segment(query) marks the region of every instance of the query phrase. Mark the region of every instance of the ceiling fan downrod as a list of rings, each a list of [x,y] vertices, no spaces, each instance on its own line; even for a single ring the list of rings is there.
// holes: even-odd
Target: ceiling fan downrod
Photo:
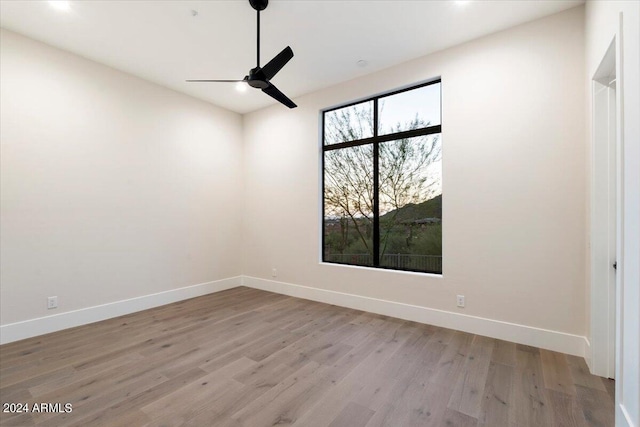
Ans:
[[[250,5],[257,11],[257,67],[260,67],[260,11],[265,10],[268,5],[268,0],[249,0]]]

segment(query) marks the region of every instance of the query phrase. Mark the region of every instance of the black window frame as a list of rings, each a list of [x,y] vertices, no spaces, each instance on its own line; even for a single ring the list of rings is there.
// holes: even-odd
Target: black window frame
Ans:
[[[443,275],[443,271],[428,271],[415,269],[384,266],[380,265],[379,180],[379,144],[400,139],[438,134],[442,134],[442,82],[440,77],[435,79],[380,94],[326,109],[321,110],[321,146],[322,168],[322,187],[321,191],[322,205],[321,229],[322,233],[321,244],[321,259],[323,263],[354,266],[395,271],[405,271],[429,274]],[[373,151],[373,187],[374,191],[373,214],[373,265],[364,265],[345,262],[329,261],[325,259],[325,152],[358,146],[368,145],[371,144]],[[440,124],[423,128],[382,135],[378,135],[378,103],[379,99],[428,86],[440,83]],[[327,113],[337,110],[373,101],[373,137],[325,145],[325,118]]]

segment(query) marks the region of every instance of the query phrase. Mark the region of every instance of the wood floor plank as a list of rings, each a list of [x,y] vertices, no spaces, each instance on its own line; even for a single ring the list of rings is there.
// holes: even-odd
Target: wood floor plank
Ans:
[[[298,316],[290,319],[282,323],[281,329],[287,330],[305,335],[309,332],[317,331],[329,324],[335,312],[332,306],[310,302],[312,305],[307,305],[298,311]]]
[[[107,426],[176,426],[257,427],[289,424],[298,427],[358,426],[415,427],[538,427],[613,427],[613,381],[591,376],[582,358],[460,332],[258,290],[241,287],[79,327],[0,346],[0,397],[3,402],[72,402],[72,413],[0,414],[0,425],[62,427]]]
[[[439,361],[446,346],[442,342],[440,337],[433,335],[427,337],[425,346],[418,353],[416,363],[411,363],[399,358],[396,362],[404,365],[413,366],[413,369],[399,370],[391,374],[395,377],[390,380],[391,390],[381,395],[385,397],[381,404],[375,399],[370,400],[370,405],[376,408],[376,411],[385,410],[390,402],[393,409],[384,415],[385,422],[394,425],[439,425],[446,411],[445,407],[451,395],[452,389],[433,384],[429,381],[433,374],[433,369]]]
[[[474,427],[478,424],[476,418],[467,415],[451,409],[447,408],[444,415],[442,424],[440,425],[451,427]]]
[[[241,330],[234,338],[216,340],[212,342],[206,341],[194,347],[193,351],[185,355],[179,359],[163,368],[162,373],[168,377],[172,377],[186,371],[205,364],[209,364],[207,369],[212,371],[225,364],[236,356],[229,357],[229,353],[240,354],[242,349],[254,342],[258,339],[264,337],[265,333],[272,329],[267,325],[259,324],[244,334]]]
[[[261,361],[276,352],[287,347],[293,343],[303,338],[303,335],[289,332],[283,332],[283,335],[279,339],[266,342],[261,346],[248,351],[244,352],[244,356],[257,362]]]
[[[417,371],[414,380],[409,382],[405,381],[397,383],[394,391],[390,394],[386,404],[381,406],[379,410],[384,411],[390,403],[394,409],[385,414],[383,425],[393,426],[399,425],[434,427],[441,426],[448,410],[447,405],[452,393],[452,388],[446,387],[429,382],[428,378],[433,374],[429,371]]]
[[[33,397],[30,392],[26,388],[22,388],[17,386],[13,386],[9,388],[0,392],[0,402],[4,403],[7,402],[15,402],[13,403],[22,402],[30,401]]]
[[[392,426],[390,418],[395,411],[395,407],[390,403],[383,405],[379,410],[375,412],[366,425],[366,427],[373,427]]]
[[[207,410],[205,409],[196,416],[186,421],[181,427],[201,427],[205,426],[226,427],[245,427],[240,422],[232,418],[226,417],[220,417],[215,411]],[[174,427],[170,425],[160,425],[163,427]],[[147,425],[144,427],[155,427],[152,425]]]
[[[115,382],[104,384],[100,388],[86,387],[72,393],[56,393],[56,398],[44,397],[39,402],[61,402],[73,404],[73,412],[57,414],[53,413],[44,413],[37,415],[33,415],[37,425],[54,426],[69,425],[79,418],[85,418],[104,410],[105,406],[119,402],[165,382],[167,378],[155,371],[149,371],[142,374],[135,374],[119,377]]]
[[[26,427],[35,426],[35,422],[31,414],[27,413],[14,414],[0,413],[0,425],[8,427]]]
[[[114,401],[102,402],[99,410],[87,416],[82,417],[74,415],[73,420],[69,425],[71,427],[98,426],[116,424],[125,426],[128,425],[142,425],[152,420],[147,415],[142,412],[140,408],[162,398],[183,387],[205,376],[207,373],[197,368],[195,368],[176,377],[159,384],[153,387],[149,387],[137,394],[128,396],[124,399]],[[137,419],[141,418],[139,422],[132,424],[127,424],[127,420]],[[107,395],[104,400],[107,400]]]
[[[374,411],[368,408],[350,401],[345,407],[329,425],[329,427],[364,427],[374,414]]]
[[[314,403],[313,398],[319,394],[326,377],[328,368],[314,362],[311,362],[291,375],[244,408],[232,416],[242,424],[248,427],[270,425],[291,425]]]
[[[90,424],[78,424],[78,426],[107,427],[124,427],[141,426],[147,424],[150,420],[148,416],[139,410],[135,410],[120,416],[111,417],[106,420],[99,420],[94,422]]]
[[[151,426],[181,426],[189,423],[205,414],[209,417],[216,413],[214,409],[225,406],[234,400],[240,395],[242,388],[240,384],[232,380],[225,380],[211,383],[206,381],[200,383],[200,387],[197,395],[190,399],[182,396],[178,397],[177,400],[171,400],[166,407],[160,408],[156,411],[146,407],[141,410],[152,420],[148,425]],[[194,387],[189,391],[195,391]]]
[[[510,420],[513,426],[520,426],[543,427],[551,425],[552,419],[547,395],[545,391],[543,375],[539,349],[521,345],[517,345],[516,356],[516,370],[514,380],[512,413],[510,415]]]
[[[514,367],[496,362],[491,362],[489,368],[483,396],[480,415],[478,419],[478,426],[484,426],[488,427],[509,425],[509,415],[514,403],[512,400],[512,385],[514,373]]]
[[[552,420],[554,426],[563,427],[586,427],[586,422],[584,416],[578,404],[575,396],[570,395],[553,390],[548,391],[551,408]]]
[[[559,353],[547,350],[541,349],[540,354],[543,370],[544,382],[547,389],[553,390],[574,396],[576,395],[576,391],[569,367],[564,354]]]
[[[431,337],[433,341],[444,345],[448,345],[455,334],[456,331],[451,329],[445,328],[437,328]]]
[[[257,388],[271,388],[275,386],[281,381],[296,371],[300,367],[294,368],[286,364],[280,363],[279,359],[273,359],[267,362],[254,362],[256,365],[240,373],[233,378],[246,386]]]
[[[588,367],[584,359],[576,356],[565,355],[570,371],[573,383],[580,386],[591,388],[601,391],[606,391],[606,388],[604,384],[605,379],[591,375]]]
[[[347,403],[362,396],[362,391],[365,387],[371,372],[377,372],[380,366],[390,359],[409,337],[404,331],[398,331],[396,336],[386,341],[375,335],[370,336],[366,342],[360,346],[355,348],[352,353],[342,357],[353,365],[351,371],[341,380],[336,382],[335,386],[327,396],[320,400],[301,418],[294,425],[304,427],[327,426],[329,421],[326,416],[327,413],[337,413],[343,410]]]
[[[328,319],[328,323],[324,326],[320,327],[318,330],[325,333],[335,331],[345,327],[349,329],[355,326],[349,322],[358,316],[356,312],[350,312],[341,311],[337,313],[339,314],[333,316]],[[387,323],[384,324],[387,325]]]
[[[611,399],[611,400],[615,402],[615,381],[611,379],[607,378],[601,378],[608,393]]]
[[[496,339],[494,347],[492,354],[491,361],[495,363],[500,363],[508,366],[515,367],[516,363],[516,344],[511,342]]]
[[[35,420],[37,425],[43,425],[48,427],[69,425],[79,418],[87,417],[103,410],[105,406],[112,402],[117,402],[140,393],[148,389],[163,383],[168,379],[155,371],[149,371],[142,374],[133,373],[119,379],[114,386],[106,386],[101,390],[85,390],[80,394],[73,394],[73,396],[65,399],[62,394],[57,394],[57,398],[44,398],[39,401],[50,402],[64,402],[73,404],[73,412],[65,413],[50,413],[32,414]],[[78,395],[83,396],[78,399]]]
[[[199,367],[205,371],[212,372],[226,365],[236,359],[243,356],[245,352],[249,352],[256,348],[260,348],[266,343],[274,339],[281,339],[285,334],[285,332],[275,329],[261,334],[261,337],[254,340],[248,339],[241,339],[235,340],[229,343],[228,351],[222,352],[217,352],[210,358],[204,361]]]
[[[184,421],[190,417],[192,411],[196,411],[200,408],[207,405],[214,405],[218,400],[226,398],[233,392],[241,389],[242,385],[232,379],[221,376],[219,370],[206,375],[191,383],[141,408],[144,413],[152,419],[172,419]]]
[[[400,347],[383,362],[376,371],[376,375],[370,375],[363,380],[364,386],[357,397],[353,398],[353,401],[367,406],[375,411],[381,407],[386,403],[395,387],[397,382],[405,378],[411,378],[414,373],[418,370],[421,361],[419,357],[424,347],[428,343],[430,336],[422,330],[415,330],[411,336],[399,346]]]
[[[469,349],[473,340],[473,335],[460,332],[456,332],[447,347],[438,363],[438,367],[430,381],[439,384],[451,387],[457,380],[464,366]]]
[[[608,393],[590,388],[580,386],[576,386],[577,396],[577,401],[582,411],[587,426],[592,427],[608,426],[613,425],[614,419],[614,404]]]
[[[482,397],[489,369],[494,344],[494,340],[486,337],[476,336],[472,343],[464,366],[463,371],[459,377],[448,404],[449,408],[478,419],[481,411]]]
[[[19,400],[11,400],[14,399],[24,399],[26,395],[31,396],[29,388],[51,381],[55,381],[73,374],[76,370],[71,366],[67,366],[54,370],[50,371],[40,375],[31,377],[21,380],[5,382],[5,378],[0,374],[0,395],[7,401],[17,402]],[[0,358],[0,364],[5,362]]]
[[[79,370],[75,367],[65,375],[55,379],[51,379],[45,382],[40,382],[29,389],[29,391],[34,398],[37,398],[69,385],[86,379],[93,378],[105,371],[111,371],[115,369],[121,369],[122,365],[141,360],[143,357],[137,353],[133,352],[108,359],[101,363],[89,366],[84,364],[83,369]]]

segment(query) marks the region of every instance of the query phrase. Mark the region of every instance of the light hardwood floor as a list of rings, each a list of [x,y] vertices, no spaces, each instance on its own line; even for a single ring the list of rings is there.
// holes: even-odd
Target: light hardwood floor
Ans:
[[[526,427],[531,426],[613,426],[613,382],[590,375],[583,359],[536,348],[242,287],[89,325],[0,346],[0,396],[2,403],[72,403],[72,411],[16,414],[0,413],[1,426],[215,426],[226,427],[291,425],[303,427],[444,426]]]

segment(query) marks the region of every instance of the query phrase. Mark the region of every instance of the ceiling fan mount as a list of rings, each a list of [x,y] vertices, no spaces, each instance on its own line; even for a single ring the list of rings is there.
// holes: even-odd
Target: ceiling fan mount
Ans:
[[[292,49],[288,46],[261,68],[260,63],[260,11],[264,10],[268,5],[268,0],[249,0],[251,7],[257,11],[257,42],[256,57],[257,63],[256,67],[251,69],[248,74],[241,80],[187,80],[187,82],[228,82],[245,83],[254,88],[260,89],[265,93],[286,106],[290,108],[294,108],[298,106],[281,92],[270,81],[294,55]]]
[[[261,11],[265,9],[268,5],[268,0],[249,0],[250,5],[257,11]]]

